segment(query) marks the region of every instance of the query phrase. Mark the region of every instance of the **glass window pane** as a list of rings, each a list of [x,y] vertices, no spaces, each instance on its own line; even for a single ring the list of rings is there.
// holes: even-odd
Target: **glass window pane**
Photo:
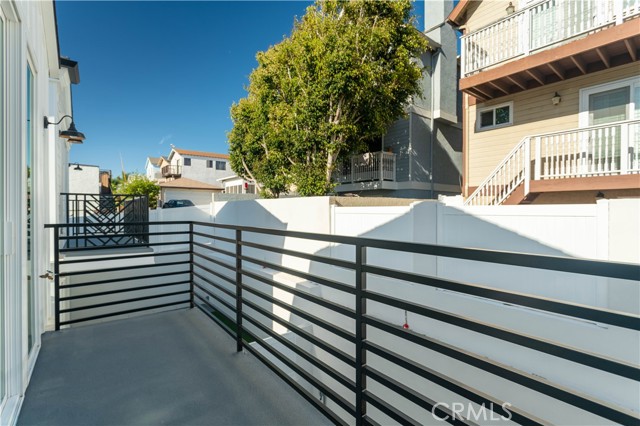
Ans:
[[[596,125],[609,123],[627,119],[627,110],[630,99],[630,89],[629,86],[601,92],[589,96],[589,125]]]
[[[481,113],[480,116],[480,126],[482,127],[486,127],[494,125],[493,120],[493,110],[489,110],[491,111],[486,111]]]
[[[509,123],[510,119],[510,110],[509,106],[506,106],[502,107],[496,108],[495,112],[496,120],[496,125],[502,124]]]

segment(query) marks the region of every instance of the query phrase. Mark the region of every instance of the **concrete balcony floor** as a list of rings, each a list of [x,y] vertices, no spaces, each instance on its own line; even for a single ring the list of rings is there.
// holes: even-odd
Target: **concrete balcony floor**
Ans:
[[[214,323],[196,309],[156,314],[46,333],[42,339],[42,346],[18,421],[19,425],[310,425],[331,424],[328,420],[251,354],[235,353],[235,342]]]

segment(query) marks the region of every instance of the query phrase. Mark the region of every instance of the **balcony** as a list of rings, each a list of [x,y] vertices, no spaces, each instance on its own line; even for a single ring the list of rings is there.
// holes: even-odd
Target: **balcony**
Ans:
[[[169,165],[162,167],[162,177],[167,178],[178,178],[181,176],[182,166],[176,165]]]
[[[571,190],[575,191],[592,189],[597,184],[599,189],[628,189],[640,187],[640,120],[629,120],[620,122],[529,136],[523,139],[505,158],[492,173],[464,202],[468,205],[500,205],[512,198],[511,203],[522,201],[530,193],[550,192]]]
[[[466,267],[509,268],[510,274],[560,273],[564,279],[591,286],[590,277],[637,286],[638,265],[440,246],[189,221],[143,223],[150,229],[148,247],[154,252],[124,253],[117,247],[68,247],[63,225],[51,225],[55,241],[54,306],[56,331],[46,335],[22,411],[19,424],[161,424],[322,424],[320,413],[335,424],[424,424],[424,419],[448,417],[452,424],[475,424],[438,401],[461,401],[481,407],[492,416],[507,416],[518,424],[554,423],[540,418],[561,411],[565,418],[578,418],[587,425],[599,420],[625,424],[637,423],[638,413],[611,401],[607,392],[627,395],[640,374],[633,360],[640,316],[538,295],[415,273],[393,259],[409,259],[422,268],[435,259],[463,262]],[[495,312],[505,306],[537,321],[553,320],[580,325],[575,330],[588,344],[578,343],[565,333],[549,338],[555,327],[530,328],[531,321],[502,322],[500,314],[484,320],[457,305],[467,300],[488,304],[480,312]],[[571,377],[599,377],[590,388],[572,385]],[[434,298],[459,296],[456,303],[441,304]],[[534,371],[553,364],[553,377]],[[312,263],[306,269],[291,259]],[[147,316],[128,318],[141,313],[155,313]],[[294,390],[310,404],[292,394]]]
[[[640,14],[640,0],[571,1],[545,0],[522,9],[493,24],[463,36],[461,40],[461,57],[462,77],[460,89],[482,100],[486,100],[597,71],[637,60],[638,42],[640,38],[637,30],[638,22],[628,22]],[[543,52],[549,49],[568,45],[550,55]],[[499,67],[508,62],[509,66]]]
[[[396,178],[396,154],[387,152],[379,152],[367,153],[354,155],[340,163],[336,165],[333,175],[333,180],[340,186],[335,190],[340,191],[341,186],[347,190],[353,190],[357,188],[363,189],[373,183],[378,182],[380,188],[384,182],[395,182]],[[346,187],[344,187],[348,184],[353,184]]]

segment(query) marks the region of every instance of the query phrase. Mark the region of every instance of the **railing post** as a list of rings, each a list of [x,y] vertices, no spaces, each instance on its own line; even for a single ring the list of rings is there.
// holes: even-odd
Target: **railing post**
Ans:
[[[522,43],[522,52],[525,56],[529,55],[531,48],[531,14],[532,9],[528,7],[522,15],[522,22],[523,26],[520,32],[523,36]]]
[[[624,123],[620,125],[620,174],[624,175],[628,174],[629,166],[629,141],[631,132],[629,131],[630,123]]]
[[[54,317],[55,329],[57,332],[60,328],[60,281],[59,274],[60,270],[59,261],[59,227],[54,226],[54,290]]]
[[[364,293],[366,290],[366,272],[364,272],[363,267],[366,263],[366,247],[358,244],[355,247],[356,251],[355,256],[355,375],[355,392],[356,426],[360,426],[364,424],[364,418],[366,414],[366,401],[364,397],[364,392],[366,389],[366,373],[365,368],[367,360],[364,343],[367,337],[366,329],[366,325],[363,318],[366,313],[366,297]]]
[[[351,160],[350,158],[351,164],[351,178],[350,182],[353,183],[355,182],[354,178],[355,162],[355,156],[351,156]]]
[[[190,277],[189,281],[190,285],[190,308],[193,309],[194,307],[194,251],[193,247],[194,247],[193,243],[194,237],[193,233],[194,231],[194,227],[193,222],[189,222],[189,271]]]
[[[524,196],[528,196],[530,188],[531,172],[531,161],[530,142],[530,138],[526,138],[524,146]]]
[[[541,139],[539,135],[535,140],[535,147],[534,170],[534,179],[536,180],[540,180],[541,176],[541,164],[542,166],[541,157]]]
[[[379,169],[378,173],[379,177],[379,181],[382,182],[384,179],[384,154],[385,153],[381,152],[379,154]]]
[[[615,21],[616,25],[621,25],[623,22],[623,1],[618,0],[613,2],[613,6],[614,10],[613,11],[615,15]]]
[[[242,320],[242,259],[241,261],[242,253],[242,247],[241,243],[242,239],[242,232],[240,229],[236,229],[236,265],[235,269],[236,273],[236,351],[241,352],[243,348],[242,335],[243,333]]]

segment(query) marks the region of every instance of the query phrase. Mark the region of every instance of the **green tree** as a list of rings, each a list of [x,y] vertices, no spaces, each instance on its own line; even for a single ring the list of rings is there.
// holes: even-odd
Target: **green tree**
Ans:
[[[148,196],[149,208],[156,208],[158,197],[160,190],[160,186],[153,181],[149,180],[146,176],[139,174],[129,174],[126,181],[120,179],[115,189],[114,193],[119,194],[142,195]]]
[[[331,175],[339,156],[365,149],[365,141],[383,134],[391,123],[403,114],[410,97],[419,93],[419,82],[422,71],[413,59],[427,49],[426,39],[413,25],[410,0],[318,0],[294,26],[291,36],[257,55],[258,66],[251,74],[247,97],[232,106],[231,115],[234,125],[229,137],[232,168],[240,175],[260,183],[263,194],[275,197],[293,185],[301,195],[323,195],[332,189]]]

